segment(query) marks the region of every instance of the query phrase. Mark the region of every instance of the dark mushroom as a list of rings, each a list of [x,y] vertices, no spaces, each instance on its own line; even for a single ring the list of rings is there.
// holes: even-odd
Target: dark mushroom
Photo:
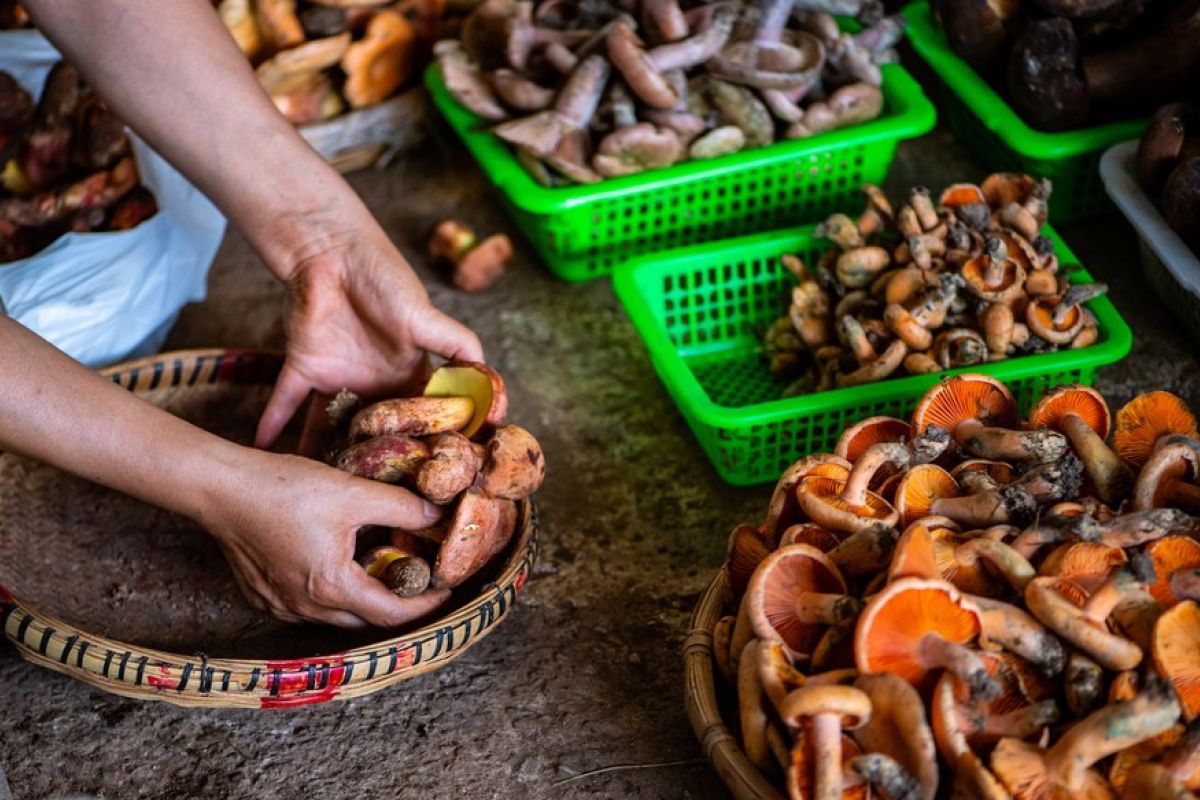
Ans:
[[[1152,116],[1138,147],[1136,169],[1139,184],[1150,196],[1158,196],[1162,191],[1168,177],[1184,157],[1185,152],[1196,150],[1200,142],[1200,109],[1188,103],[1171,103],[1161,108]]]

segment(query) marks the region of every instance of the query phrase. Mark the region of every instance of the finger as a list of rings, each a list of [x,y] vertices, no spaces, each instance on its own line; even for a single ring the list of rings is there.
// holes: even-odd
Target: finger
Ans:
[[[314,393],[308,406],[297,450],[299,455],[316,460],[323,460],[325,446],[331,439],[334,426],[327,409],[331,400],[331,396],[321,393]]]
[[[337,609],[331,609],[314,606],[298,611],[303,620],[349,629],[360,629],[368,626],[367,622],[360,617],[350,612]]]
[[[412,597],[402,598],[392,593],[377,580],[368,576],[364,570],[356,565],[349,567],[344,584],[347,592],[342,603],[344,610],[378,627],[393,628],[424,617],[443,605],[450,596],[449,589],[432,589]]]
[[[258,426],[255,439],[255,446],[262,449],[272,446],[294,414],[310,393],[311,387],[308,382],[286,363],[285,363]]]
[[[484,356],[482,346],[477,336],[467,327],[433,307],[419,322],[414,333],[414,338],[417,345],[430,352],[449,360],[472,361],[482,361]]]
[[[418,530],[429,527],[442,518],[443,509],[413,492],[400,487],[360,478],[355,480],[355,485],[361,489],[362,495],[356,502],[360,516],[359,525],[374,525],[401,528],[407,530]]]

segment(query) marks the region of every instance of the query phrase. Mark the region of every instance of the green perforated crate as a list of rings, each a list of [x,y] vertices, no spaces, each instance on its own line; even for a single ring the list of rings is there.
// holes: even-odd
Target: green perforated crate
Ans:
[[[1141,136],[1146,119],[1128,120],[1063,132],[1043,132],[1028,126],[1017,113],[971,66],[955,54],[935,22],[928,1],[907,4],[902,13],[907,23],[907,34],[914,51],[927,62],[940,81],[939,106],[951,130],[988,168],[1000,171],[1015,171],[1048,178],[1055,184],[1049,219],[1056,226],[1114,211],[1099,174],[1099,159],[1112,144]]]
[[[697,161],[587,186],[541,187],[517,161],[510,148],[487,130],[485,122],[458,104],[447,92],[435,63],[425,72],[425,82],[436,105],[495,186],[506,209],[552,271],[566,281],[581,281],[608,274],[616,264],[640,254],[819,220],[836,209],[859,204],[861,183],[883,181],[899,141],[926,133],[935,123],[934,108],[910,75],[896,64],[884,67],[884,112],[873,122],[803,140],[787,141],[707,161]]]
[[[806,263],[814,263],[829,243],[812,237],[811,228],[744,237],[642,258],[621,267],[614,275],[614,288],[647,347],[655,369],[719,474],[731,484],[748,485],[774,480],[795,460],[808,453],[832,451],[841,432],[855,421],[874,415],[909,416],[919,397],[943,375],[965,371],[985,372],[1007,383],[1024,412],[1045,389],[1067,382],[1093,384],[1098,366],[1116,362],[1130,351],[1131,331],[1107,297],[1086,304],[1098,319],[1100,338],[1094,345],[1080,349],[1019,357],[933,375],[901,377],[862,386],[781,399],[784,383],[772,376],[762,355],[761,331],[785,311],[795,279],[780,265],[781,254],[798,253]],[[1056,234],[1046,229],[1072,282],[1089,282],[1091,278]]]

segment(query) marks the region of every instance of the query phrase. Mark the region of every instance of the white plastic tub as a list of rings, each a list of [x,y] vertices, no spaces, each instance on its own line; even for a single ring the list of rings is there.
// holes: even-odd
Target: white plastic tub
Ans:
[[[1200,340],[1200,259],[1169,226],[1152,199],[1143,192],[1136,179],[1135,165],[1138,141],[1132,140],[1111,147],[1101,159],[1100,172],[1107,192],[1138,233],[1142,265],[1149,281],[1162,300],[1186,326],[1194,339]]]

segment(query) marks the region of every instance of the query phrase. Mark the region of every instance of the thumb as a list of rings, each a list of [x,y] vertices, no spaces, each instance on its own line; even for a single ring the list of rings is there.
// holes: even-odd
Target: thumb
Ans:
[[[479,339],[473,331],[436,308],[430,307],[428,311],[416,320],[413,332],[414,342],[423,349],[448,360],[483,361],[483,349]]]
[[[260,419],[255,438],[255,446],[261,449],[268,448],[274,444],[299,407],[307,397],[311,389],[310,384],[301,375],[285,362],[263,414]]]
[[[343,581],[347,591],[340,604],[343,610],[378,627],[391,628],[408,623],[427,615],[446,602],[451,592],[445,589],[431,589],[412,597],[402,598],[387,590],[381,582],[368,576],[359,565],[350,565]]]
[[[356,482],[362,484],[363,495],[357,500],[361,525],[374,525],[400,528],[406,530],[418,530],[429,527],[441,519],[444,510],[415,493],[403,488],[359,477]]]

